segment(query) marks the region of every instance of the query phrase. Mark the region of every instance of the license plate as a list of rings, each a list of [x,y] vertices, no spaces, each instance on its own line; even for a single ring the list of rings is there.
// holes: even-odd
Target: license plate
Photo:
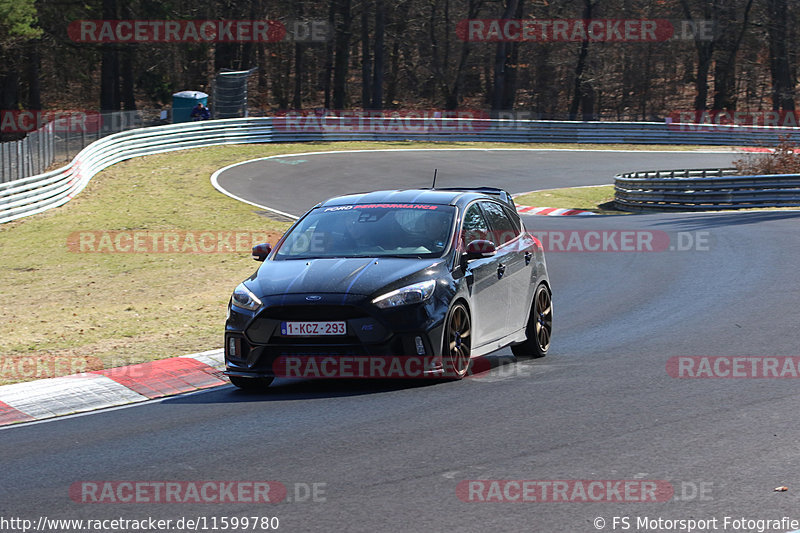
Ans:
[[[315,321],[311,322],[281,322],[281,334],[285,336],[315,336],[338,335],[346,335],[346,321]]]

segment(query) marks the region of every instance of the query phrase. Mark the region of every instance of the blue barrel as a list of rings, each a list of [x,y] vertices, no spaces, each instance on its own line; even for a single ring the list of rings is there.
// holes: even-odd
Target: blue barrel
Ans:
[[[192,109],[196,107],[199,102],[206,106],[208,101],[208,94],[200,91],[181,91],[172,95],[172,123],[188,122],[192,120],[191,115]]]

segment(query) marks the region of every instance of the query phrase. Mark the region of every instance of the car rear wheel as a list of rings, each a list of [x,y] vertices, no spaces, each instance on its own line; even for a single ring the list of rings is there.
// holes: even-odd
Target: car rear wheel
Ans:
[[[445,338],[443,350],[443,360],[445,376],[450,378],[461,379],[466,375],[470,364],[471,344],[471,322],[469,313],[464,303],[456,303],[450,310],[446,323]]]
[[[518,358],[527,357],[542,357],[546,355],[550,345],[552,329],[552,296],[548,287],[542,283],[537,287],[534,297],[531,311],[526,328],[527,339],[522,343],[511,346],[513,354]]]
[[[269,385],[273,382],[274,378],[270,377],[262,378],[252,378],[236,376],[229,376],[231,383],[238,388],[247,391],[262,391],[269,387]]]

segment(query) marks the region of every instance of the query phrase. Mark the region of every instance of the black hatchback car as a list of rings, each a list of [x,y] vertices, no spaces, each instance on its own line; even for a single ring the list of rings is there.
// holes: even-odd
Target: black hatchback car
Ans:
[[[266,387],[276,377],[436,377],[460,379],[468,373],[471,359],[509,345],[516,356],[542,357],[548,352],[552,328],[552,299],[542,244],[526,230],[508,192],[493,188],[470,189],[427,189],[381,191],[337,197],[318,204],[297,221],[272,249],[267,243],[253,247],[253,256],[264,264],[234,290],[229,304],[225,335],[226,374],[237,387],[248,389]]]

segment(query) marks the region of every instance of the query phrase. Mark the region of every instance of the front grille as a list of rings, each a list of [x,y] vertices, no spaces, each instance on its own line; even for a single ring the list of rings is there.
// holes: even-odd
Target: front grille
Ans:
[[[246,371],[261,373],[265,375],[273,375],[276,362],[282,357],[296,358],[311,357],[318,358],[337,357],[370,356],[384,357],[394,355],[411,355],[403,350],[403,343],[401,338],[395,337],[388,342],[375,344],[359,344],[325,345],[303,344],[284,345],[271,343],[266,345],[253,347],[249,355],[246,366]]]
[[[333,305],[322,304],[320,305],[301,305],[268,307],[259,314],[259,317],[268,318],[284,321],[321,321],[344,320],[356,318],[365,318],[369,315],[362,310],[354,306],[344,305],[339,306]]]
[[[332,345],[353,344],[359,342],[358,338],[352,335],[307,337],[303,336],[285,336],[277,334],[270,337],[270,344],[281,345],[311,345],[328,344]]]
[[[269,357],[292,356],[340,357],[351,356],[365,356],[369,354],[365,347],[360,345],[271,345],[264,348],[264,354]]]

